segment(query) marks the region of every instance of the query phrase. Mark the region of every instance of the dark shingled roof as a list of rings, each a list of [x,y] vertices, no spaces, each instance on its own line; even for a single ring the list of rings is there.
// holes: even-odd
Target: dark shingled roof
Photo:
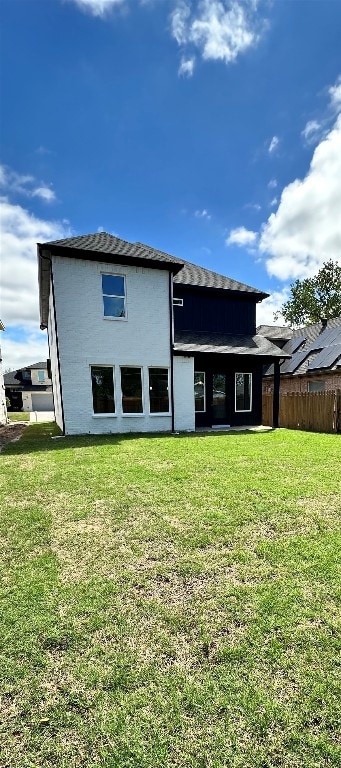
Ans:
[[[319,351],[324,349],[327,356],[327,350],[334,346],[341,346],[341,317],[326,320],[326,324],[320,322],[293,330],[292,341],[296,339],[302,339],[304,342],[299,345],[298,349],[293,352],[291,360],[286,362],[281,365],[281,374],[294,375],[302,375],[310,371],[317,371],[315,360]],[[268,376],[272,376],[274,372],[273,364],[265,370],[264,375]],[[333,369],[337,364],[334,357],[334,361],[329,366],[321,365],[324,370]],[[290,341],[283,346],[282,352],[289,351],[290,345]],[[330,329],[334,329],[334,333],[329,333]],[[319,359],[323,360],[323,356]]]
[[[175,338],[174,349],[176,352],[189,353],[200,353],[198,352],[238,355],[246,355],[272,357],[289,357],[263,336],[256,335],[252,336],[211,333],[189,332],[175,332]]]
[[[43,244],[43,249],[52,247],[76,249],[82,251],[97,252],[114,256],[124,256],[128,258],[145,260],[177,266],[177,273],[174,278],[175,283],[207,288],[212,288],[254,294],[260,299],[265,298],[268,294],[250,286],[184,260],[140,242],[131,243],[106,232],[101,232],[53,241]]]
[[[30,365],[26,366],[20,369],[15,370],[4,374],[4,382],[6,387],[17,386],[24,384],[21,376],[22,371],[28,371],[32,369],[47,369],[47,361],[43,361]],[[29,382],[29,387],[31,390],[32,386]],[[37,385],[39,389],[43,385]]]
[[[270,340],[280,340],[282,341],[291,339],[293,335],[293,330],[288,327],[268,325],[261,325],[257,327],[257,333],[265,337]]]

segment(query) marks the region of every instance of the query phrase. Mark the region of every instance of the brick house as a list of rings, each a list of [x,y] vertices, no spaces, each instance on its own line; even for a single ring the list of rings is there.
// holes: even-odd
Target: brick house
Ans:
[[[281,394],[288,394],[294,392],[318,392],[341,389],[341,317],[318,322],[292,331],[290,328],[280,328],[276,326],[259,326],[256,332],[262,334],[279,346],[283,351],[290,354],[291,358],[280,363],[280,388]],[[273,365],[271,364],[264,370],[263,387],[263,393],[271,393],[273,389],[274,375]]]
[[[64,434],[137,432],[193,430],[197,427],[217,427],[260,424],[262,417],[262,373],[264,366],[288,355],[256,331],[256,305],[268,295],[261,291],[143,244],[124,241],[107,233],[97,233],[37,245],[38,251],[41,328],[48,332],[56,420]]]

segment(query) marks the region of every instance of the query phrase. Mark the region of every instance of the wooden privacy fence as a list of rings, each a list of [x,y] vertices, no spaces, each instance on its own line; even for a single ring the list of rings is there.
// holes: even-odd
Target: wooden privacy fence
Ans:
[[[300,393],[280,394],[279,417],[279,426],[285,428],[299,429],[303,430],[321,432],[341,432],[341,390],[316,393]],[[263,394],[263,403],[262,424],[272,426],[273,406],[273,394]]]

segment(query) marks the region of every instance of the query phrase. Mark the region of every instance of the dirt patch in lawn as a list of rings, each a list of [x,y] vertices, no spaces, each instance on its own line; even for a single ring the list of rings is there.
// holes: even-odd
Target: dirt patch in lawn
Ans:
[[[22,435],[28,424],[22,423],[13,423],[0,426],[0,452],[7,443],[12,442],[19,439]]]

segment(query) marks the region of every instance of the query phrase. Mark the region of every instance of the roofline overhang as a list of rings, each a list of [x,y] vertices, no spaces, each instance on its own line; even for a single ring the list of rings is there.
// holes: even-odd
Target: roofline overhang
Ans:
[[[235,290],[227,288],[219,288],[212,286],[202,286],[191,283],[174,282],[174,289],[175,291],[178,287],[187,290],[193,290],[205,293],[214,293],[214,295],[219,295],[226,296],[226,294],[231,295],[242,300],[246,300],[251,298],[258,302],[262,301],[270,296],[270,294],[263,292],[249,291]]]
[[[233,357],[237,358],[241,356],[248,357],[269,363],[269,361],[282,360],[290,358],[290,355],[276,355],[269,353],[254,353],[251,351],[240,351],[230,352],[222,351],[218,348],[214,351],[207,351],[200,349],[177,349],[173,346],[173,354],[181,356],[207,355],[224,355],[228,357]]]
[[[119,254],[113,254],[54,245],[37,243],[38,263],[38,272],[40,315],[40,326],[41,330],[46,330],[48,323],[49,299],[50,287],[51,265],[51,258],[54,256],[59,256],[105,263],[132,266],[138,266],[144,268],[159,269],[176,274],[184,267],[183,263],[177,263],[147,259]]]

